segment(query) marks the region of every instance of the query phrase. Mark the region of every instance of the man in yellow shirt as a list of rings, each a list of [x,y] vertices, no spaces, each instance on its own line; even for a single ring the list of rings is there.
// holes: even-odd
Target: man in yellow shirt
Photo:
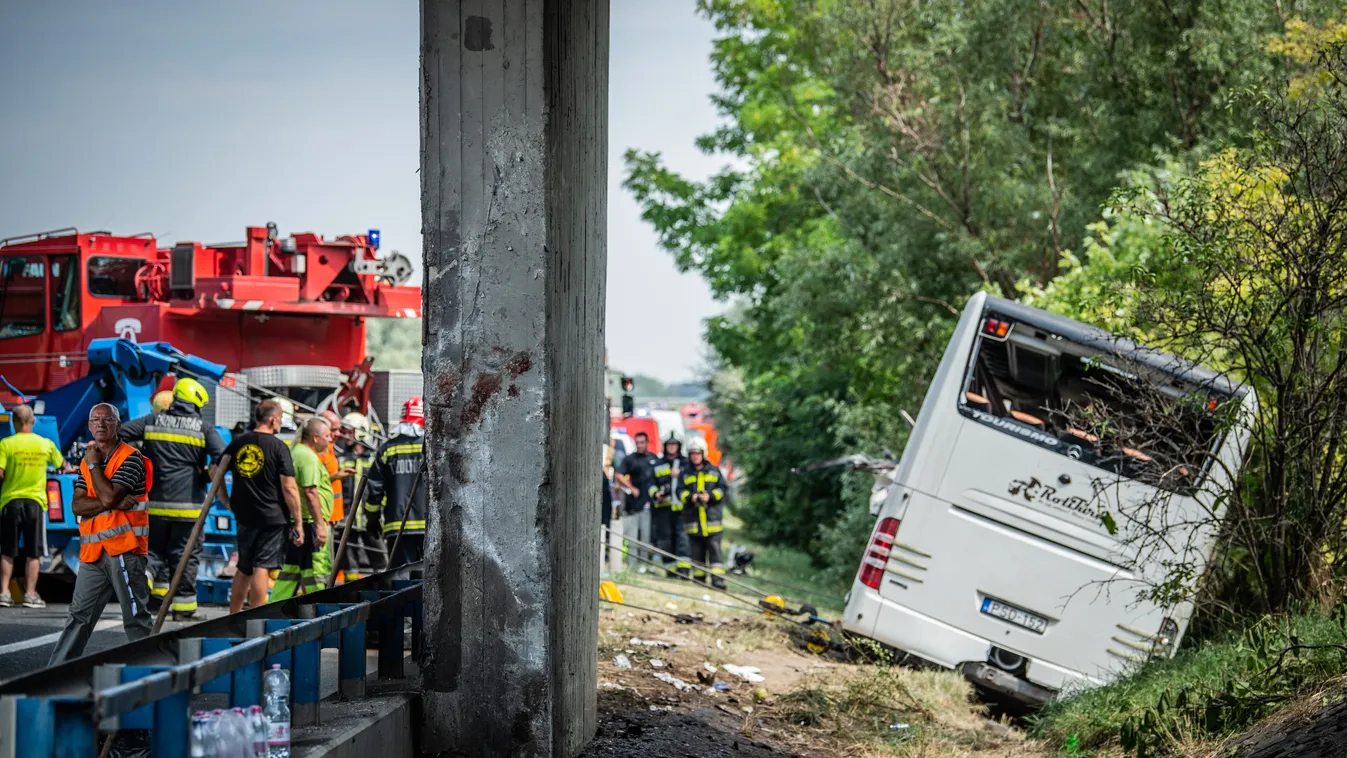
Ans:
[[[32,408],[18,405],[10,416],[15,434],[0,440],[0,607],[11,607],[13,603],[9,589],[15,558],[20,559],[24,577],[23,607],[42,608],[46,605],[37,593],[39,558],[45,551],[43,530],[47,501],[47,473],[49,465],[59,470],[65,462],[53,441],[32,432],[35,418]]]

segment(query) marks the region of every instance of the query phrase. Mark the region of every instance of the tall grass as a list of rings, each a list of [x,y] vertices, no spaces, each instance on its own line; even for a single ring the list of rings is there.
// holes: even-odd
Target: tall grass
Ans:
[[[1087,749],[1119,744],[1142,755],[1161,755],[1173,752],[1185,742],[1214,740],[1234,734],[1275,710],[1288,700],[1342,674],[1347,663],[1347,613],[1336,610],[1333,614],[1315,613],[1285,617],[1265,617],[1245,629],[1203,642],[1167,661],[1154,662],[1110,685],[1054,702],[1032,720],[1031,734],[1062,747],[1070,742]]]

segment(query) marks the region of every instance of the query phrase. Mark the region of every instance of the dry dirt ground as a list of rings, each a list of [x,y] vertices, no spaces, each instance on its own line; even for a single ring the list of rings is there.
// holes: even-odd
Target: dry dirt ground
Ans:
[[[644,577],[621,586],[627,606],[601,603],[599,651],[600,710],[598,736],[583,755],[592,758],[630,756],[789,756],[866,758],[882,756],[1021,757],[1049,755],[1012,725],[989,720],[962,678],[954,674],[848,662],[839,655],[818,656],[803,649],[808,632],[786,620],[766,616],[744,607],[724,607],[727,598],[687,584]],[[725,668],[726,664],[757,668],[762,682],[746,681]],[[664,615],[632,607],[699,615],[703,623],[686,624]]]

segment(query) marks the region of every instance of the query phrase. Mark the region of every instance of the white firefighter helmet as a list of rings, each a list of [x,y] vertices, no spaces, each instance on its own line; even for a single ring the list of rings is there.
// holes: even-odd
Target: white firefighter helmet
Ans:
[[[706,442],[701,437],[695,437],[688,442],[686,452],[689,455],[694,452],[701,453],[704,457],[707,452]]]
[[[281,409],[281,428],[285,431],[297,431],[297,427],[295,421],[295,405],[290,399],[283,397],[277,397],[276,399]]]
[[[372,426],[370,421],[367,416],[357,412],[352,412],[345,415],[342,419],[342,426],[351,428],[353,437],[356,441],[368,446],[372,443]]]

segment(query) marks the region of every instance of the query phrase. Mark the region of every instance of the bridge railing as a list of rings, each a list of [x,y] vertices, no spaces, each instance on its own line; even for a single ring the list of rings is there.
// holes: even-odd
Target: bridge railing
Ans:
[[[337,649],[338,692],[344,700],[365,697],[367,629],[377,630],[378,677],[395,679],[404,677],[405,618],[412,619],[412,654],[418,656],[423,631],[420,582],[397,581],[391,590],[355,590],[356,602],[323,602],[324,596],[349,597],[352,589],[333,588],[310,596],[315,602],[290,606],[301,618],[247,618],[245,637],[212,636],[229,617],[179,630],[176,634],[177,662],[169,665],[142,665],[108,662],[105,654],[89,662],[89,696],[56,694],[35,686],[32,694],[16,693],[8,684],[0,698],[0,758],[52,758],[97,755],[97,734],[126,730],[149,730],[153,756],[189,756],[192,696],[197,693],[226,693],[230,708],[262,705],[262,674],[275,663],[290,671],[292,727],[317,724],[322,690],[322,649]],[[40,674],[24,681],[42,682]]]

